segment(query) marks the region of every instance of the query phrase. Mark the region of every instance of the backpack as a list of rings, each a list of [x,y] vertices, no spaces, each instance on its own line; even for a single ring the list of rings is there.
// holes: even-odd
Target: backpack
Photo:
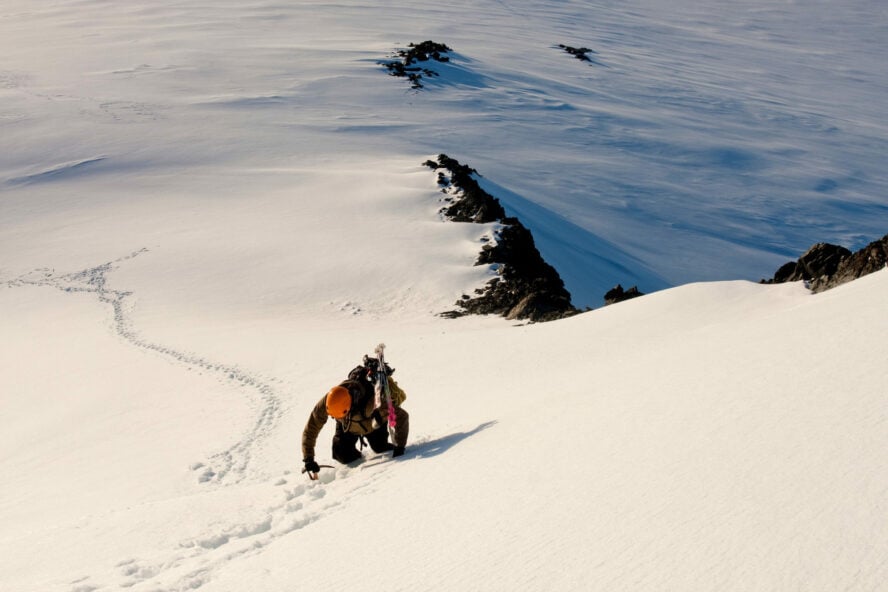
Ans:
[[[376,378],[376,373],[379,367],[379,363],[377,359],[364,355],[363,364],[356,367],[348,373],[348,379],[360,382],[374,382]],[[405,392],[394,380],[391,376],[395,370],[386,364],[385,369],[392,401],[397,408],[406,400],[407,396]]]
[[[393,378],[389,377],[388,380],[391,397],[393,402],[396,407],[400,407],[407,397],[405,391],[395,382]]]

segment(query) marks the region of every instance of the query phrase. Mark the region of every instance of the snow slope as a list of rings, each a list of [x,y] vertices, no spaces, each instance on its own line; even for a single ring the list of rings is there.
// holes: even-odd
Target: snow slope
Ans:
[[[360,321],[306,332],[298,322],[278,324],[274,333],[255,323],[214,330],[230,350],[251,350],[250,370],[226,368],[219,352],[200,360],[162,351],[142,351],[109,330],[111,311],[92,295],[17,285],[2,291],[4,320],[3,360],[18,371],[3,374],[3,588],[13,590],[143,590],[342,589],[359,574],[368,589],[628,589],[878,589],[886,579],[885,499],[888,481],[882,468],[888,415],[884,303],[888,272],[879,273],[813,297],[801,285],[765,286],[744,282],[693,284],[554,323],[513,327],[500,322],[435,320],[399,327]],[[372,455],[360,466],[326,469],[317,484],[300,476],[299,436],[313,401],[381,335],[386,337],[412,412],[410,452],[398,462]],[[329,427],[321,434],[320,461],[328,461]]]
[[[0,487],[0,591],[343,589],[477,590],[879,590],[888,580],[885,537],[888,351],[885,344],[887,271],[813,297],[800,285],[752,284],[820,239],[857,248],[886,233],[886,12],[879,2],[806,3],[650,2],[238,2],[59,0],[38,3],[8,0],[0,8]],[[442,319],[436,316],[492,276],[472,265],[489,226],[441,223],[435,174],[420,164],[441,151],[479,170],[485,187],[533,231],[543,255],[560,270],[578,306],[599,306],[603,292],[619,281],[655,294],[549,324],[516,326],[499,318]],[[370,454],[362,465],[325,470],[317,484],[301,476],[300,435],[311,405],[381,340],[386,342],[412,417],[409,453],[397,462]],[[428,38],[453,47],[453,60],[418,93],[377,65],[395,49]],[[594,63],[583,63],[556,49],[558,43],[594,48]],[[332,427],[326,427],[318,448],[325,463]]]

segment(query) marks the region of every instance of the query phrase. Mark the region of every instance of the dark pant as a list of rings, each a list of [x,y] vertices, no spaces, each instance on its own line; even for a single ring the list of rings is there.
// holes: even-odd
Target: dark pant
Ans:
[[[356,448],[358,441],[362,438],[356,435],[346,432],[343,428],[341,423],[336,421],[336,431],[333,438],[332,449],[332,455],[334,459],[343,464],[347,464],[356,460],[362,457],[362,453]],[[372,450],[377,453],[389,451],[393,449],[393,445],[388,442],[388,432],[386,427],[382,426],[365,436],[367,442]]]

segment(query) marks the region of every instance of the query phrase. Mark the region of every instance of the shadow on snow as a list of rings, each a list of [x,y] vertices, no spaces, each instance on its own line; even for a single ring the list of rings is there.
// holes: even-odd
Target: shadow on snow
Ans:
[[[412,446],[408,446],[408,449],[404,456],[406,458],[424,458],[437,456],[446,452],[451,448],[460,442],[470,437],[495,425],[497,421],[489,421],[479,425],[473,429],[465,432],[459,432],[440,437],[436,439],[416,443]]]

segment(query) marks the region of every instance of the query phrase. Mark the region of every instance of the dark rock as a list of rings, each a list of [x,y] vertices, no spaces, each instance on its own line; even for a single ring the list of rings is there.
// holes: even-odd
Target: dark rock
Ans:
[[[795,275],[798,267],[798,262],[791,261],[780,267],[775,274],[773,279],[767,281],[764,283],[784,283],[788,281],[799,281],[788,279]]]
[[[813,292],[820,292],[853,280],[883,268],[888,264],[888,235],[873,242],[855,253],[843,247],[824,243],[819,243],[813,246],[796,262],[789,262],[779,268],[773,279],[763,280],[763,283],[780,283],[804,280]]]
[[[871,243],[862,249],[842,259],[834,273],[816,278],[809,284],[813,292],[820,292],[854,280],[884,268],[888,265],[888,234],[884,237]]]
[[[437,72],[430,69],[414,65],[418,62],[436,61],[442,63],[449,62],[450,58],[444,54],[452,51],[447,45],[428,40],[418,44],[410,43],[407,49],[398,50],[394,55],[402,60],[380,62],[389,72],[393,76],[406,78],[412,83],[411,87],[415,89],[423,88],[421,81],[424,76],[438,76]]]
[[[588,54],[595,54],[596,52],[589,48],[583,47],[577,48],[559,43],[558,47],[579,60],[591,63],[596,63]]]
[[[581,48],[577,48],[569,46],[563,44],[559,44],[558,47],[562,49],[566,52],[574,56],[582,61],[591,61],[587,54],[590,52],[594,53],[591,49],[583,47]]]
[[[817,243],[804,253],[796,263],[788,263],[781,267],[775,275],[772,283],[780,283],[804,280],[809,281],[822,276],[830,276],[835,272],[843,259],[851,255],[850,251],[843,247],[826,243]]]
[[[442,153],[436,161],[426,161],[424,165],[439,172],[438,183],[453,197],[441,211],[445,219],[458,222],[486,223],[499,222],[502,226],[496,233],[494,242],[483,245],[475,265],[492,265],[498,268],[499,277],[493,279],[473,297],[465,295],[456,303],[462,310],[445,313],[449,318],[460,314],[497,314],[512,319],[544,321],[570,316],[579,312],[571,303],[571,299],[557,271],[544,260],[536,247],[531,233],[517,218],[507,217],[499,200],[483,190],[473,177],[477,172]]]
[[[605,305],[609,305],[645,295],[638,290],[637,286],[633,286],[628,290],[624,290],[622,286],[619,284],[606,293],[604,297]]]
[[[498,199],[484,191],[472,175],[478,173],[473,169],[460,163],[454,159],[442,154],[437,163],[430,160],[423,164],[435,170],[439,170],[438,176],[438,183],[445,191],[450,187],[456,187],[460,192],[459,200],[454,200],[450,206],[442,209],[442,213],[447,219],[458,222],[490,223],[502,220],[505,216],[505,212]],[[439,171],[443,168],[449,172],[449,176]]]

